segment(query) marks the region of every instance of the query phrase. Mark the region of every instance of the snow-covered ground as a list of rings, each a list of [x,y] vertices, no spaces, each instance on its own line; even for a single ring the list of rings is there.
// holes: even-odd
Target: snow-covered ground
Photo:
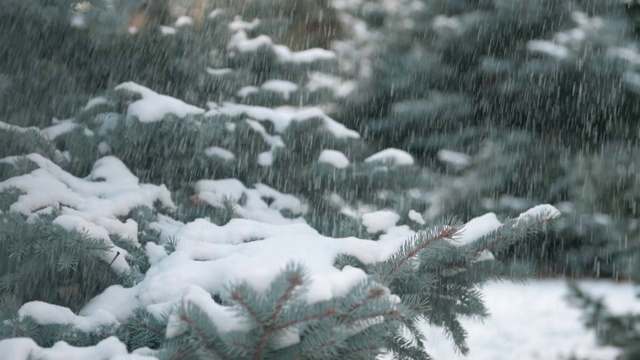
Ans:
[[[597,346],[594,332],[584,329],[581,320],[582,311],[569,306],[565,298],[567,291],[566,280],[536,280],[524,285],[508,283],[491,283],[484,286],[485,299],[492,316],[482,322],[471,319],[464,319],[463,325],[468,332],[468,342],[471,350],[467,358],[456,352],[451,343],[438,328],[425,325],[424,331],[428,341],[428,351],[434,359],[447,360],[463,359],[478,360],[543,360],[569,359],[573,356],[578,359],[595,360],[614,360],[619,353],[615,348]],[[581,286],[590,293],[599,296],[604,296],[607,304],[613,312],[622,313],[631,310],[640,311],[640,302],[635,298],[633,285],[627,283],[618,284],[607,281],[592,281],[580,281]]]

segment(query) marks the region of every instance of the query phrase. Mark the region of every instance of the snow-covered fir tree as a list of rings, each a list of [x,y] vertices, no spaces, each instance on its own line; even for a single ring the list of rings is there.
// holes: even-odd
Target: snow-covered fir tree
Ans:
[[[312,47],[294,38],[304,17],[288,17],[259,1],[249,2],[239,9],[210,2],[204,17],[196,17],[190,4],[183,12],[152,14],[153,2],[103,1],[0,1],[0,21],[0,83],[0,141],[0,333],[0,353],[14,359],[110,358],[129,359],[369,359],[384,353],[401,358],[428,359],[420,321],[441,326],[456,347],[466,354],[465,332],[458,320],[460,316],[488,316],[477,285],[503,276],[502,265],[493,255],[543,229],[561,214],[551,205],[540,205],[501,221],[491,213],[459,223],[453,213],[438,225],[426,227],[424,216],[434,183],[430,170],[420,165],[410,153],[390,147],[377,152],[359,133],[327,115],[349,88],[334,51]],[[313,24],[322,36],[308,44],[325,45],[334,35],[325,31],[336,28],[336,12],[321,0],[304,3],[327,12]],[[273,39],[289,39],[288,48]]]

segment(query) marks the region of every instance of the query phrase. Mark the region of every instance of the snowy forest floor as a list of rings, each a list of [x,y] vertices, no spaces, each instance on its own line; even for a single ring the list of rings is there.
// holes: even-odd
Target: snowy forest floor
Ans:
[[[612,347],[602,347],[597,345],[594,332],[584,328],[581,319],[582,314],[580,310],[569,305],[565,297],[568,293],[566,281],[561,279],[533,280],[525,286],[506,282],[498,283],[489,283],[483,288],[487,305],[491,313],[490,317],[482,322],[474,319],[463,319],[463,326],[468,331],[469,355],[465,357],[454,350],[450,340],[445,337],[439,328],[425,325],[424,332],[428,340],[427,350],[434,359],[505,360],[510,359],[529,360],[540,359],[613,360],[620,352]],[[613,312],[620,313],[640,309],[640,302],[636,299],[633,286],[629,283],[615,283],[608,281],[585,280],[578,283],[584,290],[596,296],[605,298],[605,303]]]

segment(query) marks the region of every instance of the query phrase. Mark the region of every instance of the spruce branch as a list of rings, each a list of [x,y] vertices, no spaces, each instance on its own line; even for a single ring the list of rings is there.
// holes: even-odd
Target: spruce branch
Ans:
[[[155,328],[152,326],[147,322],[141,319],[136,322],[130,325],[130,326],[150,332],[154,334],[155,335],[164,335],[163,330],[161,329]]]
[[[225,223],[229,222],[231,219],[235,218],[239,218],[240,216],[237,210],[238,210],[238,201],[232,197],[228,195],[224,195],[220,200],[220,201],[224,208],[226,212],[226,218]]]
[[[170,254],[176,251],[177,248],[179,243],[179,238],[173,237],[169,237],[163,244],[162,242],[162,246],[167,253]]]
[[[299,286],[303,285],[303,279],[302,274],[298,271],[294,271],[291,275],[286,278],[289,284],[285,291],[278,301],[270,322],[272,324],[274,324],[277,318],[286,304],[292,297],[294,290]]]
[[[422,317],[413,316],[415,317],[408,318],[402,322],[402,327],[403,325],[405,329],[411,336],[411,338],[404,338],[407,342],[407,346],[412,347],[424,348],[424,344],[426,340],[423,333],[419,328],[418,321]]]
[[[529,219],[530,218],[520,219],[511,219],[503,224],[494,232],[484,237],[485,241],[476,241],[470,245],[481,244],[479,247],[473,247],[473,251],[474,255],[478,255],[484,251],[487,251],[511,238],[515,239],[524,237],[532,233],[536,232],[541,228],[554,221],[560,216],[552,213],[544,213]]]
[[[339,351],[339,354],[341,358],[342,358],[362,353],[368,353],[370,352],[379,350],[380,346],[380,345],[376,343],[372,343],[364,346],[359,346],[349,347],[343,350]]]
[[[181,360],[189,358],[189,354],[190,355],[194,352],[193,349],[186,347],[180,347],[177,352],[173,352],[170,356],[165,359],[168,360]]]
[[[244,349],[247,353],[255,349],[255,346],[231,339],[228,339],[227,342],[232,345],[236,346],[236,347]]]
[[[419,293],[407,293],[403,294],[402,299],[402,303],[405,308],[410,311],[418,313],[423,313],[431,309],[426,298],[424,294],[428,293],[429,287],[425,286],[423,291]]]
[[[288,327],[294,326],[300,324],[301,324],[315,320],[319,320],[325,318],[331,317],[339,312],[339,309],[335,308],[330,308],[323,312],[296,319],[281,325],[274,327],[274,332],[280,331]]]
[[[254,360],[260,359],[262,352],[271,336],[276,329],[275,324],[281,312],[287,303],[291,298],[296,288],[303,285],[303,277],[300,271],[293,271],[287,278],[288,286],[277,302],[273,313],[267,324],[261,324],[263,328],[263,332],[253,357]]]
[[[352,314],[361,308],[365,306],[374,300],[379,298],[385,294],[386,294],[386,289],[377,287],[368,289],[369,294],[366,298],[359,302],[353,305],[340,317],[342,320],[346,320],[350,318]]]
[[[195,320],[191,319],[187,314],[187,309],[183,308],[179,315],[179,319],[186,324],[191,328],[200,339],[205,340],[203,347],[211,353],[216,355],[219,359],[228,359],[222,352],[213,345],[214,341],[210,339],[209,333],[200,327]]]
[[[250,316],[257,324],[262,325],[263,323],[256,311],[248,304],[244,296],[240,292],[239,290],[235,289],[231,291],[230,297],[233,301],[238,303],[241,307],[245,309]]]
[[[424,349],[424,346],[414,344],[411,340],[406,338],[400,333],[397,333],[387,339],[386,344],[387,351],[394,355],[393,359],[406,360],[413,360],[417,359],[426,360],[431,360],[431,358]]]
[[[405,317],[400,310],[396,309],[390,309],[371,313],[361,317],[356,321],[361,322],[365,322],[368,320],[373,320],[375,323],[375,319],[379,318],[383,318],[385,322],[395,321],[399,320],[403,320]]]
[[[469,349],[466,340],[467,336],[467,332],[462,326],[457,317],[453,316],[444,319],[441,325],[445,331],[445,334],[452,339],[458,350],[464,355],[468,355]]]
[[[165,328],[169,318],[163,314],[160,320],[157,319],[144,308],[136,308],[132,315],[122,328],[122,332],[126,334],[126,335],[121,336],[126,338],[130,346],[136,348],[144,346],[154,348],[158,346],[165,337]]]
[[[408,261],[424,250],[435,242],[453,237],[460,229],[450,226],[445,226],[442,230],[431,232],[431,235],[422,232],[411,238],[402,245],[399,256],[395,256],[389,260],[391,264],[389,275],[393,275]],[[419,239],[423,237],[427,237],[424,241]]]
[[[318,345],[307,350],[302,353],[298,354],[295,358],[292,359],[296,360],[300,360],[307,359],[312,356],[311,355],[319,353],[324,350],[335,346],[339,344],[339,340],[335,338],[329,338],[329,339],[324,342],[323,342]]]

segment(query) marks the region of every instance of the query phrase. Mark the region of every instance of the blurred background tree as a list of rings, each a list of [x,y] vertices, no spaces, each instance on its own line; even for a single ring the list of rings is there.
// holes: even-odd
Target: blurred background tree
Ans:
[[[565,218],[545,247],[522,248],[502,255],[509,257],[537,257],[539,273],[630,277],[630,253],[636,251],[640,242],[637,237],[639,187],[637,158],[640,111],[637,39],[637,5],[607,0],[565,0],[503,1],[499,0],[407,1],[394,2],[364,1],[350,11],[351,16],[359,19],[377,36],[367,61],[363,61],[359,88],[342,102],[337,118],[364,133],[367,139],[381,147],[393,146],[407,150],[444,179],[443,185],[434,191],[427,218],[432,220],[451,211],[473,216],[489,211],[503,213],[527,207],[529,201],[554,203],[565,209]],[[465,161],[451,167],[450,151],[458,152]]]

